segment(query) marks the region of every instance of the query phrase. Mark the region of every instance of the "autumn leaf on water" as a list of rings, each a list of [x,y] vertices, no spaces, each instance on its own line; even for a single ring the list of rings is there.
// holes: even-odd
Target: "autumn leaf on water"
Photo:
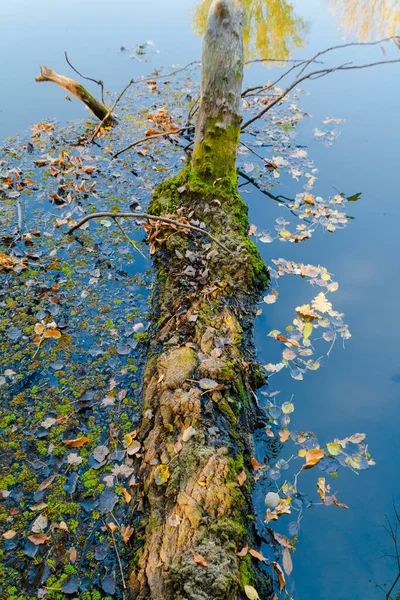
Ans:
[[[256,458],[251,457],[250,461],[253,469],[256,470],[261,469],[265,469],[266,467],[255,459]]]
[[[204,567],[208,567],[208,564],[204,556],[196,552],[194,552],[193,555],[194,562]]]
[[[281,591],[285,588],[286,582],[284,574],[282,569],[278,562],[273,562],[271,563],[275,570],[278,576],[279,586]]]
[[[64,442],[67,446],[72,447],[74,448],[83,446],[84,445],[89,442],[89,439],[87,437],[83,436],[82,437],[69,440],[65,440]]]
[[[263,562],[267,560],[262,554],[257,551],[253,549],[250,549],[249,552],[251,555],[252,556],[262,562]]]
[[[287,575],[290,575],[293,569],[293,565],[289,547],[285,547],[283,553],[283,568]]]
[[[320,462],[320,461],[324,456],[325,454],[324,450],[320,449],[313,449],[308,451],[307,451],[305,456],[306,460],[306,462],[304,466],[305,470],[313,467]]]
[[[326,484],[325,478],[321,477],[319,478],[318,479],[317,486],[317,490],[320,497],[323,502],[324,502],[326,495],[330,490],[330,486]]]
[[[320,292],[312,301],[312,307],[316,310],[317,310],[323,313],[326,313],[332,310],[332,305],[327,299],[324,293]]]

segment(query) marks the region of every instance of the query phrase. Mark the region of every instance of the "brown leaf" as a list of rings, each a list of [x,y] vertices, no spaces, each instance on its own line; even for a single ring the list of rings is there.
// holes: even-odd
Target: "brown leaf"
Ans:
[[[69,530],[68,526],[67,525],[65,522],[66,521],[61,521],[58,526],[58,528],[64,531],[68,532]]]
[[[11,539],[17,535],[17,532],[13,530],[9,530],[4,533],[3,534],[4,539],[8,540]]]
[[[277,573],[279,582],[280,590],[281,591],[285,588],[286,582],[284,574],[282,569],[278,562],[273,562],[271,563]]]
[[[205,559],[202,555],[196,552],[194,552],[193,555],[194,562],[195,562],[200,565],[206,567],[208,567],[208,564]]]
[[[114,522],[112,521],[110,522],[108,522],[107,525],[111,532],[114,533],[118,528]]]
[[[344,504],[339,502],[336,498],[337,497],[333,496],[333,502],[335,505],[344,509],[348,509],[349,508],[348,506]]]
[[[36,491],[38,492],[41,491],[45,490],[54,480],[56,476],[55,474],[54,474],[45,479],[38,487]]]
[[[76,547],[71,547],[70,550],[69,554],[70,558],[70,562],[74,564],[76,562],[77,556],[77,552],[75,548]]]
[[[243,469],[242,471],[237,477],[237,481],[238,479],[239,486],[243,486],[246,481],[247,477],[245,472]]]
[[[284,547],[285,548],[291,548],[292,546],[292,542],[286,537],[272,530],[269,530],[272,534],[277,543]]]
[[[254,470],[262,469],[265,468],[265,465],[262,464],[255,459],[256,458],[251,457],[250,461],[252,466]]]
[[[324,457],[325,453],[323,449],[313,449],[306,452],[306,462],[304,466],[305,469],[309,469],[313,467],[320,462],[320,460]]]
[[[69,440],[65,440],[64,444],[65,443],[68,446],[73,448],[80,447],[81,447],[86,444],[90,440],[87,437],[83,436],[82,437],[74,439]]]
[[[62,335],[60,331],[56,329],[52,329],[50,330],[46,330],[43,334],[43,338],[48,338],[59,339],[61,336]]]
[[[279,431],[279,435],[280,441],[284,443],[285,442],[290,438],[290,431],[287,429],[285,428]]]
[[[39,545],[43,544],[52,538],[51,537],[50,535],[45,533],[41,533],[39,534],[27,536],[30,541],[35,545]]]
[[[241,551],[237,553],[237,556],[241,558],[245,556],[248,552],[249,551],[249,547],[248,542],[242,549]]]
[[[292,559],[291,556],[290,551],[288,547],[285,547],[283,553],[283,568],[287,575],[290,575],[293,569]]]
[[[249,553],[255,558],[263,562],[267,560],[262,554],[257,551],[253,549],[249,549]]]
[[[122,539],[125,544],[128,544],[129,540],[132,535],[134,531],[134,528],[129,526],[122,526],[120,530],[121,535]]]

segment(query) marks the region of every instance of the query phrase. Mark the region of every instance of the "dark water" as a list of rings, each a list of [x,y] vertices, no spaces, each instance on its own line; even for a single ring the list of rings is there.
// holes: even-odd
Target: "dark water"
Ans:
[[[325,197],[342,191],[348,195],[361,192],[363,198],[353,206],[354,219],[345,230],[329,235],[318,232],[311,241],[297,246],[277,243],[260,247],[266,261],[279,257],[326,266],[341,286],[335,294],[335,309],[344,312],[353,336],[342,350],[338,342],[326,366],[297,382],[281,374],[279,387],[287,400],[293,392],[296,409],[293,420],[298,428],[316,431],[322,443],[357,432],[365,432],[377,466],[359,475],[343,472],[336,483],[340,499],[351,507],[348,511],[326,507],[314,508],[302,521],[302,533],[294,561],[293,590],[297,600],[373,600],[385,596],[367,580],[382,584],[391,580],[395,571],[387,559],[379,559],[380,550],[390,550],[390,543],[381,526],[386,514],[391,515],[393,500],[400,505],[399,469],[400,439],[398,432],[400,418],[399,287],[400,225],[398,147],[400,132],[398,113],[400,90],[400,64],[336,75],[303,85],[311,94],[302,98],[302,108],[314,118],[301,123],[297,143],[306,145],[320,175],[313,191]],[[61,121],[82,117],[82,105],[65,101],[63,92],[54,86],[34,83],[40,62],[68,74],[63,55],[65,49],[82,72],[105,80],[108,90],[120,90],[129,78],[148,72],[155,65],[185,64],[200,57],[201,42],[191,31],[192,1],[179,0],[117,1],[111,3],[91,0],[56,3],[45,0],[0,2],[0,138],[10,136],[45,118],[55,116]],[[294,307],[310,300],[313,291],[305,283],[282,280],[279,303],[265,308],[257,323],[256,340],[262,362],[270,362],[271,342],[266,333],[289,324]],[[322,1],[297,2],[297,12],[310,22],[306,48],[293,54],[301,58],[342,40],[336,22]],[[247,195],[252,222],[265,229],[273,228],[274,220],[283,213],[262,194]],[[347,123],[340,126],[341,134],[331,148],[315,140],[312,131],[326,116],[346,118]],[[128,58],[137,45],[152,39],[160,53],[152,55],[151,65]],[[361,63],[384,58],[379,49],[362,48],[350,54]],[[246,73],[247,84],[274,78],[274,70],[266,75],[261,66]],[[289,195],[301,191],[293,178],[282,181],[279,192]],[[349,49],[338,53],[338,63],[349,60]],[[122,44],[129,49],[125,54],[118,53]]]

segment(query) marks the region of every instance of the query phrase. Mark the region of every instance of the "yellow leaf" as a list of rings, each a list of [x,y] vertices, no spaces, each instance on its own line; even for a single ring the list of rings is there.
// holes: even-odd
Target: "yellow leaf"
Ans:
[[[298,451],[298,456],[301,457],[305,457],[307,452],[305,449],[302,449]]]
[[[284,239],[288,239],[292,237],[292,235],[288,230],[284,229],[280,231],[279,230],[279,235]]]
[[[304,325],[303,334],[303,339],[306,340],[309,338],[312,332],[313,328],[313,326],[311,322],[309,322]]]
[[[157,465],[154,470],[154,478],[155,482],[157,485],[161,485],[165,484],[168,480],[170,476],[169,468],[168,465]]]
[[[341,446],[337,443],[328,443],[326,446],[329,453],[330,454],[333,456],[337,456],[342,450]]]
[[[51,330],[47,330],[43,333],[43,337],[46,338],[48,338],[59,339],[61,336],[62,335],[60,331],[56,329],[49,329]]]
[[[130,493],[124,488],[122,488],[122,492],[123,492],[126,503],[130,504],[129,503],[132,497]]]
[[[244,586],[244,591],[249,600],[260,600],[258,593],[254,587],[247,585]]]

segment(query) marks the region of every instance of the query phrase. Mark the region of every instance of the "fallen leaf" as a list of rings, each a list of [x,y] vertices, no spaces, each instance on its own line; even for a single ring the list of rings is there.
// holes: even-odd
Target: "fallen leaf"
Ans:
[[[332,310],[332,305],[327,299],[324,293],[320,292],[312,301],[312,306],[314,309],[324,313],[328,312]]]
[[[17,535],[17,532],[13,530],[9,530],[4,533],[3,534],[4,539],[8,540],[11,539]]]
[[[56,329],[52,329],[50,330],[46,330],[43,334],[43,338],[48,338],[59,339],[61,336],[62,335],[60,331]]]
[[[239,486],[243,486],[246,481],[247,477],[245,472],[243,469],[242,471],[237,477],[237,481],[238,479]]]
[[[32,524],[31,529],[34,533],[40,533],[47,527],[48,523],[48,519],[45,515],[41,514],[34,520]]]
[[[266,466],[262,464],[255,459],[256,458],[251,457],[250,461],[253,469],[256,470],[260,469],[264,469],[265,467]]]
[[[280,590],[281,591],[285,588],[286,582],[283,571],[279,563],[275,562],[271,562],[272,565],[277,573],[279,582]]]
[[[35,545],[39,545],[43,544],[52,538],[51,537],[50,535],[45,533],[38,533],[40,534],[27,536],[30,541]]]
[[[75,448],[77,447],[81,447],[86,444],[90,440],[87,437],[83,436],[82,437],[69,440],[65,440],[64,442],[67,446]]]
[[[194,552],[193,555],[194,562],[204,567],[208,567],[208,564],[204,557],[200,554],[196,552]]]
[[[154,470],[154,478],[155,482],[157,485],[161,485],[165,484],[168,480],[170,476],[170,473],[168,465],[157,465]]]
[[[250,555],[262,562],[266,561],[267,560],[262,554],[257,551],[253,549],[249,549],[249,553],[252,554]]]
[[[285,547],[283,553],[283,568],[287,575],[290,575],[293,569],[293,565],[291,556],[290,551],[288,547]]]
[[[76,561],[77,557],[77,552],[75,548],[76,547],[71,547],[69,553],[70,561],[73,565]]]
[[[237,553],[237,556],[241,558],[245,556],[248,552],[249,551],[249,547],[248,542],[242,549],[241,551]]]
[[[129,526],[122,526],[120,530],[121,536],[124,543],[126,544],[128,543],[130,538],[134,532],[134,528]]]
[[[118,528],[116,524],[112,521],[110,522],[108,522],[107,525],[111,532],[114,533]]]
[[[45,490],[54,480],[56,476],[55,474],[54,474],[45,479],[38,487],[36,491],[38,492],[41,491]]]
[[[66,525],[65,521],[61,521],[58,526],[58,528],[64,531],[68,532],[69,530],[67,524]]]
[[[333,496],[333,502],[335,505],[344,509],[348,509],[349,508],[348,506],[344,504],[339,502],[336,498],[337,497]]]
[[[324,450],[320,449],[313,449],[306,452],[306,462],[304,466],[305,470],[313,467],[320,462],[320,460],[324,457],[325,453]]]
[[[245,585],[244,587],[244,591],[249,600],[260,600],[260,598],[256,589],[253,587],[249,585]]]
[[[130,493],[124,488],[122,488],[122,492],[123,492],[126,503],[128,503],[129,504],[132,497]]]

